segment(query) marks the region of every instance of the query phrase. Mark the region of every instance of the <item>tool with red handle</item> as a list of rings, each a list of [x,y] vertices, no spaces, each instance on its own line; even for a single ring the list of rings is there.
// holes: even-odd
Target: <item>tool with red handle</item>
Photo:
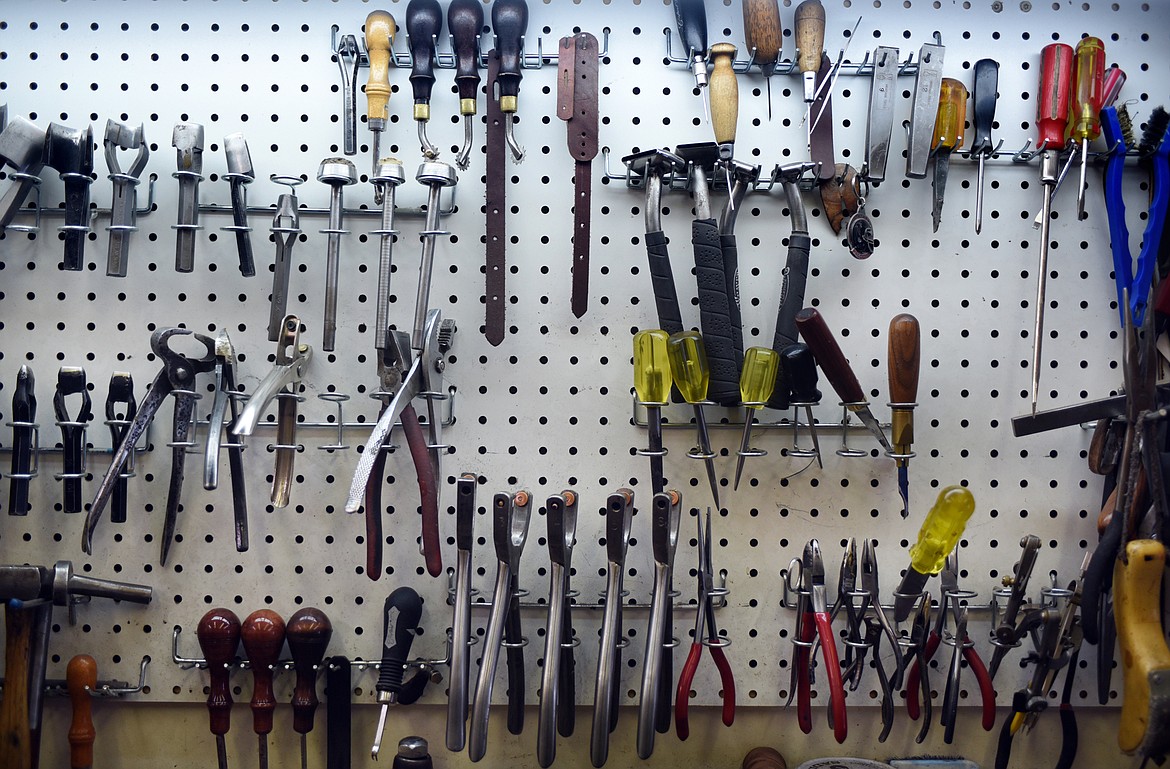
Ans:
[[[219,769],[227,769],[227,759],[225,737],[230,727],[230,718],[232,703],[230,676],[230,667],[235,659],[240,640],[241,624],[235,613],[225,608],[216,608],[207,612],[199,622],[196,633],[203,656],[207,663],[211,681],[207,703],[210,719],[210,730],[216,736],[218,763]]]
[[[67,687],[72,705],[72,720],[68,735],[69,742],[71,747],[70,764],[71,769],[90,769],[93,765],[93,749],[96,733],[92,718],[92,701],[90,693],[97,685],[97,671],[96,662],[92,656],[82,654],[74,657],[68,663],[66,674]]]
[[[333,631],[331,622],[322,610],[310,607],[297,611],[289,620],[286,627],[286,635],[296,674],[296,682],[292,700],[294,730],[301,735],[301,769],[307,769],[307,735],[313,728],[315,713],[319,703],[316,691],[316,679]]]
[[[274,669],[284,644],[286,627],[282,618],[274,611],[262,609],[254,612],[245,619],[240,630],[240,637],[253,672],[253,691],[250,705],[253,715],[253,730],[258,735],[259,753],[259,769],[268,769],[268,745],[267,736],[272,730],[276,701],[273,689]]]

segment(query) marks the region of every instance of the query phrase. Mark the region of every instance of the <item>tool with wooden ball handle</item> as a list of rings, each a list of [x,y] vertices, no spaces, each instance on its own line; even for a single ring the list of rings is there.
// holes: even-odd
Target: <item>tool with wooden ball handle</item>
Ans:
[[[93,750],[96,734],[92,718],[92,699],[90,693],[97,685],[97,665],[93,657],[83,654],[74,656],[68,663],[66,673],[66,683],[72,706],[72,719],[68,737],[71,748],[70,757],[70,769],[90,769],[93,765]]]
[[[768,110],[768,120],[772,118],[770,80],[775,71],[783,43],[783,29],[777,0],[742,0],[745,40],[747,47],[754,57],[766,79]]]
[[[288,621],[285,632],[296,675],[296,681],[292,701],[294,731],[301,735],[301,769],[307,769],[307,735],[313,728],[315,713],[319,703],[316,691],[316,679],[333,631],[330,620],[321,610],[309,607],[297,611]]]
[[[388,105],[391,94],[389,78],[389,68],[392,55],[391,50],[397,30],[395,19],[389,12],[379,10],[368,14],[365,25],[365,45],[369,62],[369,76],[365,89],[367,100],[367,125],[373,136],[371,152],[371,176],[376,175],[381,157],[381,139],[388,120]],[[375,202],[381,204],[382,190],[375,185]]]
[[[276,704],[273,688],[274,667],[279,659],[280,652],[284,644],[286,627],[282,618],[274,611],[262,609],[251,613],[243,622],[240,633],[242,644],[253,671],[253,692],[250,704],[253,715],[253,728],[258,737],[260,769],[268,769],[268,745],[267,736],[273,729],[273,714]]]
[[[901,514],[904,519],[909,516],[908,487],[908,474],[909,460],[913,455],[913,411],[916,405],[920,365],[920,328],[918,320],[907,312],[894,317],[890,322],[888,340],[888,380],[891,411],[891,437],[894,448],[893,454],[898,470],[898,485],[903,505]]]
[[[225,736],[229,730],[231,709],[233,702],[231,694],[230,667],[235,659],[240,640],[241,624],[235,613],[225,608],[216,608],[207,612],[199,622],[196,632],[202,654],[207,663],[211,681],[207,703],[210,719],[210,730],[216,736],[218,763],[218,769],[227,769],[227,758]]]
[[[481,0],[452,0],[447,11],[447,26],[451,38],[456,67],[455,81],[460,101],[460,113],[463,117],[464,131],[464,141],[456,160],[457,167],[461,170],[468,169],[474,139],[473,134],[481,78],[479,72],[479,44],[478,37],[484,25],[483,6]]]

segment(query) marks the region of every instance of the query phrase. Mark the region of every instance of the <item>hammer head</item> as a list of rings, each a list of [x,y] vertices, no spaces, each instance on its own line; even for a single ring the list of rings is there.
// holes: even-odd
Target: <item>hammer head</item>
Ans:
[[[247,143],[242,133],[235,133],[224,137],[224,149],[227,161],[228,174],[248,177],[250,179],[254,179],[255,175]]]
[[[204,146],[204,129],[202,125],[193,123],[177,123],[173,129],[172,146],[177,150],[177,163],[179,171],[188,171],[196,173],[202,173],[202,153]]]

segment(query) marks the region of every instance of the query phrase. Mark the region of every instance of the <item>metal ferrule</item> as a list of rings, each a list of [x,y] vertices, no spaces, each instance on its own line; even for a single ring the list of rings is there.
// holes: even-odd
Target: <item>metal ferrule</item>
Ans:
[[[413,119],[417,121],[429,121],[430,117],[430,105],[427,103],[415,103],[413,106]]]
[[[500,108],[501,112],[506,113],[514,113],[517,111],[518,97],[514,96],[501,96],[499,100]]]
[[[895,454],[902,455],[912,455],[911,445],[914,441],[913,428],[913,404],[891,404],[891,419],[890,440],[893,445]]]
[[[474,116],[477,112],[477,99],[460,99],[460,114],[464,116]]]

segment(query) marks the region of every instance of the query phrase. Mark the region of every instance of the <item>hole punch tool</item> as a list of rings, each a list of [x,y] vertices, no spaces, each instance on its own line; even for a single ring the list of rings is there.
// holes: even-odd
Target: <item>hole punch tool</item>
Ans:
[[[65,201],[64,225],[59,228],[64,234],[64,269],[70,271],[81,271],[84,266],[84,246],[90,227],[90,191],[94,162],[94,147],[92,124],[80,129],[74,129],[55,123],[50,123],[45,142],[45,165],[57,170],[64,185]]]
[[[673,633],[671,583],[681,517],[681,494],[675,490],[654,495],[652,506],[652,539],[654,563],[654,583],[641,684],[637,733],[637,748],[639,759],[648,760],[653,752],[658,714],[663,707],[669,708],[673,685]]]
[[[609,496],[606,509],[606,528],[607,576],[604,597],[604,616],[599,645],[591,739],[591,760],[594,767],[601,767],[607,762],[610,732],[616,727],[618,716],[618,685],[621,669],[621,650],[626,644],[622,629],[622,598],[626,556],[631,533],[634,502],[634,492],[626,487]]]
[[[696,609],[696,622],[692,643],[677,686],[675,701],[675,716],[676,732],[680,740],[687,740],[689,732],[688,706],[692,687],[704,647],[708,647],[720,676],[722,704],[722,723],[726,726],[733,725],[735,713],[735,684],[732,670],[723,650],[732,642],[720,635],[715,619],[714,599],[728,594],[726,587],[715,588],[711,551],[711,520],[709,509],[704,520],[696,511],[698,568],[696,573],[698,586],[698,603]]]
[[[548,498],[546,506],[550,563],[550,586],[543,669],[541,679],[537,750],[538,763],[544,769],[555,761],[557,733],[566,738],[572,735],[575,725],[575,663],[574,646],[580,642],[573,638],[570,579],[578,516],[578,498],[575,492],[567,490]]]
[[[216,338],[216,357],[214,369],[215,394],[209,418],[208,432],[205,444],[203,485],[207,491],[218,488],[219,461],[226,416],[230,407],[231,417],[228,427],[229,433],[239,424],[240,416],[237,400],[235,349],[226,331],[221,329]],[[242,455],[244,446],[237,441],[227,444],[231,482],[236,550],[244,553],[249,547],[246,494]]]
[[[299,221],[299,202],[294,190],[304,181],[298,177],[272,175],[271,181],[288,187],[288,192],[280,194],[270,229],[276,246],[268,328],[268,340],[273,343],[279,340],[283,327],[282,322],[287,313],[289,285],[292,268],[293,249],[301,232]]]
[[[127,273],[130,241],[132,233],[136,231],[137,203],[137,188],[151,153],[149,146],[144,137],[144,129],[141,123],[135,128],[108,118],[106,125],[103,144],[106,163],[109,171],[108,179],[112,182],[113,190],[111,209],[111,223],[107,227],[109,238],[106,274],[111,277],[126,277]],[[137,150],[127,170],[123,171],[117,155],[119,149],[126,151]]]
[[[497,493],[493,501],[493,537],[497,559],[497,571],[491,610],[476,687],[471,719],[468,755],[473,762],[479,762],[486,754],[490,703],[501,646],[507,647],[508,667],[508,727],[511,734],[521,734],[523,722],[524,681],[523,648],[526,642],[522,635],[519,604],[520,598],[518,575],[520,560],[527,537],[531,508],[531,495],[526,491],[519,491],[513,494]]]
[[[479,74],[480,58],[479,36],[484,24],[483,4],[478,0],[452,0],[448,7],[447,26],[451,38],[456,67],[455,81],[460,101],[460,113],[463,117],[464,141],[456,159],[456,166],[465,172],[469,166],[474,140],[474,126],[481,79]]]
[[[204,138],[204,126],[193,123],[177,123],[173,130],[172,145],[176,149],[177,170],[173,175],[179,182],[177,223],[171,227],[176,230],[176,272],[188,273],[193,271],[196,240],[196,232],[203,227],[198,224],[199,210],[198,186],[202,179]]]
[[[184,477],[184,462],[186,450],[191,444],[188,439],[194,414],[195,401],[200,395],[193,390],[197,375],[211,371],[216,363],[216,344],[214,339],[183,328],[170,327],[156,330],[151,337],[151,350],[163,363],[121,443],[117,448],[87,514],[81,547],[86,554],[93,555],[93,534],[119,477],[135,446],[167,396],[174,394],[176,398],[172,423],[172,464],[163,534],[160,545],[160,564],[165,566],[175,531]],[[179,336],[189,336],[204,348],[204,355],[197,358],[181,354],[170,347],[171,340]]]
[[[114,371],[111,376],[107,398],[105,404],[105,424],[109,427],[112,446],[119,446],[124,438],[137,413],[137,403],[134,393],[133,379],[130,373]],[[127,504],[128,478],[133,475],[131,467],[127,467],[118,477],[113,486],[110,519],[112,523],[125,523],[127,519]]]
[[[270,498],[274,507],[279,509],[288,506],[293,482],[295,457],[300,448],[296,442],[296,430],[298,403],[300,399],[297,389],[312,358],[312,347],[299,341],[300,323],[298,316],[290,315],[283,320],[283,333],[277,344],[276,361],[273,368],[259,385],[245,405],[232,432],[236,436],[248,436],[252,434],[269,403],[275,398],[279,400],[277,422],[277,440],[273,447],[277,455]]]
[[[76,367],[60,367],[58,374],[57,385],[54,397],[54,408],[57,424],[61,431],[61,442],[63,453],[63,471],[58,477],[63,483],[63,511],[68,514],[81,512],[83,508],[82,495],[82,483],[85,477],[85,437],[88,423],[93,417],[91,398],[88,391],[85,369]],[[71,418],[65,398],[79,394],[82,400],[75,416]]]

